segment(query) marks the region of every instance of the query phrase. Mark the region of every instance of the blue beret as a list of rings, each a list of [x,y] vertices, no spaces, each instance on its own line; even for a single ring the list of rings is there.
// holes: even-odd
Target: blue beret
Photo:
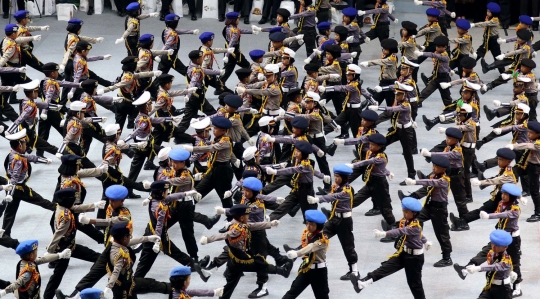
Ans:
[[[66,154],[68,155],[63,155],[61,158],[61,162],[66,164],[75,163],[76,163],[83,158],[79,156],[71,154]]]
[[[252,213],[251,212],[251,208],[246,205],[240,204],[236,204],[238,205],[235,205],[229,209],[229,214],[233,216],[240,216],[248,214]]]
[[[313,153],[313,148],[311,144],[309,142],[305,141],[297,141],[295,144],[295,149],[296,149],[301,152],[306,154],[310,154]]]
[[[93,288],[88,288],[81,291],[79,295],[81,299],[100,299],[103,292],[99,289]]]
[[[527,128],[537,133],[540,133],[540,123],[536,121],[529,121],[527,124]]]
[[[169,157],[171,160],[178,161],[184,161],[188,160],[191,155],[191,153],[185,149],[183,148],[173,148],[169,153]]]
[[[20,243],[19,244],[16,249],[16,254],[19,255],[23,255],[31,252],[37,249],[38,247],[38,240],[27,240]]]
[[[422,210],[422,205],[418,199],[410,197],[404,197],[402,200],[402,208],[415,212],[418,212]]]
[[[274,27],[270,28],[269,33],[269,34],[277,32],[283,32],[283,27],[279,26]]]
[[[213,118],[212,119],[212,124],[216,127],[223,129],[228,129],[232,127],[232,124],[230,120],[229,119],[222,116],[218,116]]]
[[[430,8],[426,10],[426,13],[428,16],[439,17],[441,13],[438,9],[434,8]]]
[[[105,196],[110,200],[122,200],[127,198],[129,192],[127,188],[125,186],[121,185],[113,185],[108,187],[107,187],[105,191]]]
[[[362,118],[368,121],[375,122],[378,120],[378,115],[375,111],[369,110],[365,109],[367,110],[362,111],[361,114],[361,118]]]
[[[229,12],[226,14],[226,18],[229,19],[235,19],[239,18],[240,14],[237,12]]]
[[[497,246],[507,246],[511,244],[513,240],[512,236],[507,231],[500,229],[499,229],[492,231],[490,234],[490,239],[491,243]]]
[[[242,98],[240,96],[232,94],[225,96],[224,101],[224,103],[233,108],[238,108],[242,106],[243,102]]]
[[[263,187],[262,182],[258,179],[255,177],[248,177],[243,180],[243,182],[242,186],[256,192],[260,191]]]
[[[329,22],[322,22],[318,24],[317,27],[320,30],[329,30],[331,27],[331,23]]]
[[[81,25],[83,25],[83,21],[79,19],[73,18],[74,19],[70,19],[68,22],[68,24]]]
[[[514,151],[509,149],[510,148],[501,148],[497,150],[496,155],[498,157],[500,157],[509,160],[514,160],[516,157],[516,155]]]
[[[351,7],[348,7],[342,10],[343,15],[350,17],[354,17],[356,16],[358,12],[355,8]]]
[[[519,18],[519,22],[520,22],[527,25],[531,25],[532,23],[532,18],[529,16],[525,15],[521,15]]]
[[[130,235],[130,230],[127,226],[126,223],[118,223],[114,225],[113,225],[110,230],[110,235],[112,235],[114,237],[119,236],[117,237],[122,237],[128,235]]]
[[[209,41],[214,39],[215,34],[212,32],[202,32],[204,33],[200,34],[199,38],[203,44]]]
[[[309,121],[305,118],[301,117],[296,117],[292,118],[291,123],[292,126],[299,129],[307,129],[309,125]]]
[[[285,33],[281,32],[274,32],[269,35],[269,39],[272,41],[276,42],[280,42],[284,40],[287,37]]]
[[[327,46],[334,45],[336,43],[335,40],[330,40],[325,42],[321,45],[321,49],[324,51]]]
[[[252,170],[244,170],[242,174],[242,178],[244,179],[248,178],[253,177],[257,178],[260,174],[258,171]]]
[[[381,135],[383,134],[376,133],[368,136],[368,139],[369,141],[379,145],[386,145],[386,141],[387,143],[385,136]]]
[[[503,184],[501,191],[509,194],[513,196],[521,196],[522,192],[520,188],[515,184],[511,183],[507,183]]]
[[[318,210],[308,210],[305,212],[305,216],[306,220],[307,221],[319,224],[324,224],[326,221],[326,217],[323,212],[322,212]]]
[[[352,174],[353,171],[352,168],[346,165],[342,164],[338,164],[333,167],[334,174],[347,175],[347,176]]]
[[[265,53],[265,51],[257,49],[249,52],[249,55],[252,60],[258,59],[262,57]]]
[[[163,191],[170,188],[170,183],[166,181],[161,180],[159,181],[155,181],[151,183],[150,190],[153,191]]]
[[[469,21],[468,21],[465,19],[459,19],[457,20],[456,21],[456,26],[464,30],[469,30],[471,26]]]
[[[449,159],[443,156],[436,155],[431,157],[431,162],[435,165],[445,168],[449,168],[450,167],[450,163]]]
[[[447,128],[445,132],[446,136],[458,139],[459,140],[461,140],[463,135],[463,133],[458,129],[454,127],[450,127],[452,128]]]
[[[14,24],[8,24],[5,26],[5,30],[6,34],[10,34],[18,31],[19,27],[18,25]]]
[[[132,11],[139,10],[140,8],[140,4],[137,2],[133,2],[129,4],[128,5],[126,8],[127,11]]]
[[[171,21],[178,21],[180,18],[180,16],[175,14],[167,14],[164,19],[166,22]]]
[[[139,41],[142,42],[150,42],[154,41],[154,35],[150,34],[144,34],[140,36]]]
[[[491,11],[491,12],[496,14],[500,13],[501,9],[499,5],[499,4],[492,2],[491,2],[487,4],[487,9]]]
[[[186,276],[191,275],[191,271],[190,267],[184,266],[177,266],[171,270],[170,275],[171,277],[180,276]]]
[[[29,17],[29,11],[27,10],[19,10],[14,14],[14,18],[18,21],[19,21],[25,18]]]
[[[77,190],[73,188],[65,188],[59,190],[54,193],[54,196],[59,199],[66,198],[72,198],[76,196]]]

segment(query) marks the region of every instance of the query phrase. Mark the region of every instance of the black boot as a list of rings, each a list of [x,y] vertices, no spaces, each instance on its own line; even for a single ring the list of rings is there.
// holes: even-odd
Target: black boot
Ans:
[[[476,144],[475,148],[478,150],[483,146],[484,142],[482,140],[478,140],[477,142],[476,140]]]
[[[487,167],[485,162],[479,162],[476,160],[474,160],[474,163],[478,171],[483,173],[483,171],[484,173]]]
[[[437,117],[431,120],[429,119],[424,115],[422,117],[423,122],[427,125],[425,127],[427,131],[429,131],[436,125],[441,122],[440,121],[438,117]]]
[[[276,274],[283,276],[283,277],[288,278],[290,273],[292,269],[293,263],[291,259],[290,261],[285,264],[284,266],[280,267],[276,267]]]
[[[375,95],[379,93],[380,92],[375,91],[373,88],[369,87],[368,86],[367,90],[370,94]]]
[[[208,255],[206,255],[203,259],[199,260],[198,263],[204,270],[205,268],[205,267],[209,266],[210,262],[210,256]]]
[[[492,110],[487,107],[487,105],[484,105],[483,108],[484,111],[488,120],[489,121],[490,121],[494,118],[497,117],[497,114],[495,110]]]
[[[202,269],[209,270],[210,270],[217,267],[216,263],[213,261],[209,261],[211,262],[207,265],[205,266],[201,266],[204,268]]]
[[[258,288],[252,291],[248,296],[248,298],[260,298],[269,295],[269,293],[267,289],[266,283],[262,284],[258,284]]]
[[[331,155],[329,156],[334,156],[335,152],[337,148],[337,145],[334,143],[332,143],[332,144],[326,147],[326,154]]]
[[[89,7],[88,12],[87,10],[87,15],[93,15],[94,13],[94,8],[93,7]]]
[[[144,165],[143,169],[146,170],[155,170],[159,168],[153,163],[153,161],[148,160]]]
[[[428,178],[425,174],[424,175],[422,171],[418,170],[417,169],[416,175],[417,173],[418,179],[426,179]]]
[[[321,212],[323,212],[323,215],[324,213],[327,219],[330,218],[331,211],[325,208],[326,207],[321,207]]]
[[[196,21],[197,20],[197,16],[195,12],[191,13],[191,19],[192,21]]]
[[[481,62],[482,70],[484,74],[488,72],[489,72],[489,66],[482,57]]]
[[[485,91],[483,88],[479,91],[481,91],[481,94],[485,94],[488,91],[492,89],[493,89],[493,87],[492,83],[488,83],[487,85],[486,83],[486,87],[487,87]]]
[[[193,262],[191,266],[191,271],[193,272],[197,272],[202,280],[205,282],[207,282],[211,275],[207,272],[208,273],[204,273],[203,270],[197,262]]]
[[[406,197],[403,192],[402,190],[398,190],[398,196],[400,199],[401,200],[405,197]]]
[[[453,266],[454,269],[457,273],[459,277],[463,280],[465,280],[466,276],[466,275],[463,274],[462,270],[466,270],[466,267],[462,266],[458,265],[460,264],[455,263]]]
[[[205,224],[204,224],[207,229],[210,230],[219,220],[221,216],[222,215],[217,214],[212,217],[211,216]]]
[[[221,22],[225,21],[225,16],[223,15],[221,15],[218,17],[218,21]]]
[[[294,206],[288,213],[291,217],[294,217],[296,214],[300,209],[300,205],[298,204]]]
[[[540,215],[535,213],[536,214],[531,215],[531,217],[530,217],[525,221],[532,223],[532,222],[536,222],[540,221]]]
[[[336,137],[338,139],[347,139],[349,138],[349,134],[347,133],[343,133],[345,134],[342,134]]]
[[[381,220],[381,225],[384,231],[392,230],[393,229],[397,228],[397,225],[395,224],[389,225],[385,220]],[[397,239],[397,237],[391,237],[387,236],[385,237],[380,239],[380,242],[384,243],[388,243],[395,242]]]
[[[444,257],[433,265],[435,266],[433,267],[439,267],[437,268],[451,266],[453,265],[453,263],[450,257]]]
[[[130,199],[140,199],[141,197],[141,195],[135,194],[134,195],[133,190],[130,190],[130,194],[129,192],[128,197]]]
[[[291,260],[287,258],[287,256],[280,255],[275,257],[274,258],[277,267],[285,266],[283,265],[287,264]]]
[[[359,282],[365,282],[371,279],[369,276],[367,276],[361,279],[359,279],[359,277],[356,273],[352,273],[350,276],[350,280],[353,285],[354,288],[357,293],[360,293],[363,288],[361,288]]]
[[[430,78],[426,77],[424,73],[421,73],[421,78],[424,84],[427,85],[428,85],[429,81],[429,79]]]
[[[262,17],[260,21],[259,20],[258,24],[265,24],[269,21],[268,20],[266,17]]]
[[[277,24],[277,20],[276,19],[272,19],[270,23],[272,25],[276,25]]]
[[[366,216],[372,216],[381,215],[381,213],[380,209],[379,209],[375,207],[373,207],[373,208],[366,212],[365,215]]]
[[[250,24],[249,17],[250,16],[248,16],[244,18],[244,24]]]

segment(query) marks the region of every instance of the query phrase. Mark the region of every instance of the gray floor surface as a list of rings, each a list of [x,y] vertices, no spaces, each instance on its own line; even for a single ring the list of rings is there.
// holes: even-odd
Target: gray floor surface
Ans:
[[[425,255],[423,282],[427,298],[477,298],[484,285],[485,279],[482,273],[473,275],[462,281],[451,267],[434,269],[433,264],[441,258],[440,248],[429,222],[425,226],[424,235],[435,244]],[[120,62],[125,56],[126,51],[123,45],[115,45],[114,41],[121,36],[124,28],[124,19],[107,10],[103,15],[88,16],[78,11],[75,16],[85,21],[81,35],[106,38],[103,43],[95,45],[89,56],[112,54],[112,60],[89,63],[90,68],[104,78],[112,80],[121,74]],[[383,244],[372,236],[372,229],[380,229],[381,216],[365,218],[364,214],[372,205],[367,202],[353,211],[356,248],[359,258],[358,267],[362,276],[378,267],[394,250],[391,244]],[[521,232],[522,246],[523,298],[538,298],[534,294],[540,291],[540,260],[536,257],[539,252],[539,223],[529,224],[523,220],[533,212],[532,203],[522,208]],[[39,253],[43,255],[52,235],[49,226],[51,213],[22,202],[12,235],[20,240],[36,238],[40,241]],[[496,222],[480,220],[471,224],[471,230],[467,232],[451,232],[454,262],[467,263],[489,240],[489,234]],[[66,22],[58,22],[53,16],[40,19],[35,17],[33,25],[50,25],[52,30],[42,33],[42,40],[36,43],[35,53],[43,63],[53,61],[59,63],[62,57]],[[328,253],[330,298],[351,298],[357,296],[348,281],[340,281],[339,277],[349,269],[337,238],[332,238]],[[370,286],[361,293],[362,297],[381,298],[411,298],[404,272],[401,271]],[[398,143],[388,147],[389,163],[388,168],[397,176],[390,183],[390,192],[396,217],[401,217],[401,211],[396,190],[413,191],[416,187],[400,187],[399,183],[407,176],[401,148]],[[269,240],[280,249],[282,244],[298,245],[303,227],[301,217],[292,218],[285,216],[278,227],[268,231]],[[47,198],[51,198],[58,174],[57,169],[60,163],[54,156],[46,155],[54,160],[52,165],[36,165],[29,186]],[[203,19],[193,22],[188,19],[182,19],[178,28],[216,32],[214,47],[223,46],[224,40],[220,33],[224,25],[216,20]],[[72,259],[60,288],[69,293],[90,268],[90,263]],[[148,219],[147,207],[141,207],[141,200],[128,200],[124,203],[129,207],[134,217],[135,235],[143,235]],[[0,248],[1,279],[13,280],[18,257],[11,249]],[[169,270],[178,264],[168,257],[161,254],[147,276],[163,281],[168,281]],[[281,298],[289,288],[295,276],[294,271],[288,279],[271,274],[268,286],[270,294],[267,298]],[[417,130],[419,148],[429,148],[445,138],[434,129],[427,133],[419,117],[419,126]],[[265,49],[268,43],[268,34],[242,35],[241,49],[246,53],[255,48]],[[481,96],[483,104],[493,107],[492,100],[509,101],[513,95],[509,84]],[[164,24],[155,18],[141,21],[142,33],[153,33],[156,37],[155,49],[162,48],[160,37]],[[192,280],[192,288],[216,288],[224,285],[223,270],[222,266],[206,284],[195,275]],[[437,92],[423,104],[418,117],[424,114],[430,117],[438,115],[443,105]],[[480,161],[494,156],[496,150],[510,142],[509,137],[502,137],[484,146],[477,154]],[[244,298],[255,288],[255,275],[249,273],[242,278],[233,297]],[[200,46],[197,36],[183,35],[181,39],[181,59],[187,64],[187,53]],[[209,215],[214,215],[214,208],[220,201],[213,191],[197,205],[197,211]],[[102,191],[100,181],[93,179],[84,179],[88,190],[87,203],[99,200]],[[379,58],[381,53],[378,40],[362,46],[361,61]],[[339,146],[335,156],[329,158],[330,164],[347,163],[352,159],[351,147]],[[364,87],[375,87],[378,83],[379,67],[363,68]],[[474,189],[474,202],[469,205],[469,209],[475,209],[488,199],[491,188],[482,190]],[[427,22],[424,14],[396,12],[396,16],[401,20],[413,20],[421,26]],[[207,254],[214,256],[220,253],[224,243],[218,242],[204,246],[199,246],[201,257]],[[79,232],[77,242],[98,251],[102,251],[102,246],[95,243],[83,234]],[[97,164],[101,159],[101,144],[95,140],[88,157]],[[200,225],[195,226],[196,237],[217,233],[224,222],[220,221],[210,232]],[[300,81],[305,74],[302,67],[306,55],[305,48],[300,48],[296,57]],[[170,236],[181,249],[185,249],[179,227],[169,230]],[[417,170],[429,172],[431,168],[419,154],[414,157]],[[474,27],[471,31],[475,48],[480,45],[482,30]],[[52,272],[45,265],[40,268],[44,288]],[[98,114],[109,118],[106,124],[113,123],[114,114],[98,106]],[[483,115],[481,136],[488,134],[493,121],[488,123]],[[185,88],[185,81],[182,76],[173,72],[176,77],[174,88]],[[4,157],[9,150],[9,144],[5,140],[0,142],[0,152]],[[495,79],[498,74],[494,71],[480,77],[487,83]],[[391,25],[390,37],[399,38],[399,25]],[[421,65],[420,71],[429,74],[433,65],[427,61]],[[50,143],[59,145],[61,141],[60,135],[52,132]],[[207,99],[217,108],[217,99],[210,88]],[[139,295],[139,298],[166,298],[165,294]],[[124,172],[128,173],[130,160],[125,157],[121,165]],[[32,78],[43,78],[41,74],[29,68],[28,75]],[[140,179],[151,179],[152,171],[142,171]],[[314,298],[312,291],[308,289],[298,298]],[[289,188],[282,188],[275,193],[279,196],[287,196]],[[232,88],[237,81],[234,73],[226,84]],[[448,211],[458,213],[451,197]],[[358,180],[352,185],[357,191],[364,183]],[[452,88],[453,99],[459,97],[458,88]],[[384,123],[378,129],[384,133],[390,124]],[[177,97],[175,105],[183,108],[183,100]],[[95,287],[104,288],[106,283],[105,277]],[[457,34],[455,27],[449,31],[451,38]],[[328,144],[335,136],[335,132],[327,136]],[[510,51],[512,44],[502,46],[505,51]],[[485,175],[494,175],[496,170],[491,169]],[[314,186],[322,186],[322,181],[316,181]],[[4,27],[6,20],[0,20],[0,26]],[[489,55],[486,60],[490,63],[494,59]],[[224,65],[218,55],[219,65]],[[295,271],[299,264],[298,260],[294,267]],[[240,28],[249,28],[242,23]]]

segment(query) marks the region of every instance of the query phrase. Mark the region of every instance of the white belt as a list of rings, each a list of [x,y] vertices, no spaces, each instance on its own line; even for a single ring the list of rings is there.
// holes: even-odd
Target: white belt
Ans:
[[[325,133],[320,132],[322,133],[312,134],[308,135],[312,138],[317,138],[326,136],[323,134]]]
[[[510,284],[511,282],[510,276],[509,278],[507,278],[503,280],[496,279],[492,280],[491,284],[498,285],[503,285]]]
[[[361,106],[361,104],[360,103],[356,104],[351,104],[347,103],[346,106],[346,107],[355,108],[360,108]]]
[[[283,88],[281,88],[283,92],[288,92],[289,90],[289,88],[281,87]]]
[[[352,216],[352,212],[348,212],[342,213],[335,212],[334,215],[339,218],[350,218]]]
[[[464,142],[461,144],[462,147],[467,148],[475,148],[476,143],[472,143]]]
[[[409,254],[414,255],[419,255],[423,254],[423,249],[411,249],[406,246],[405,245],[403,251]]]
[[[207,166],[208,162],[207,161],[203,162],[199,161],[199,164],[202,166]]]
[[[194,200],[193,196],[187,196],[185,197],[181,200],[179,201],[183,201],[186,202],[190,201],[194,202]]]
[[[413,103],[411,102],[417,102],[418,98],[416,97],[412,98],[409,98],[409,102]]]
[[[520,230],[519,229],[511,233],[512,237],[516,237],[520,236]]]
[[[413,123],[411,122],[410,122],[406,124],[396,124],[397,127],[403,129],[405,129],[411,127]]]
[[[138,142],[143,141],[147,141],[149,140],[149,136],[147,136],[143,138],[139,137],[135,137],[134,139]]]
[[[325,262],[321,262],[323,263],[313,264],[309,267],[311,268],[309,269],[315,269],[326,268],[326,264]]]
[[[264,109],[262,110],[263,114],[266,114],[271,116],[275,116],[279,115],[279,109],[274,110],[270,110]]]

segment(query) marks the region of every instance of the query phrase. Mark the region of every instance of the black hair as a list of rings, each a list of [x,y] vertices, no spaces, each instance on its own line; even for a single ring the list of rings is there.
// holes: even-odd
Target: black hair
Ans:
[[[139,47],[145,49],[149,49],[150,47],[153,43],[153,41],[147,41],[143,42],[139,42]]]
[[[294,64],[295,60],[295,58],[291,57],[289,57],[290,64]]]
[[[341,178],[342,179],[342,183],[341,186],[342,186],[346,185],[349,181],[349,176],[344,174],[338,174]]]
[[[26,253],[22,255],[20,255],[20,258],[23,260],[29,260],[31,256],[32,253],[33,255],[34,249],[33,251]]]
[[[71,33],[78,34],[79,31],[82,27],[82,25],[74,24],[68,24],[67,28],[66,29],[67,31]]]
[[[166,26],[172,29],[176,29],[178,25],[178,20],[174,21],[165,21]]]
[[[10,146],[12,149],[16,149],[20,144],[20,141],[18,140],[10,140]]]
[[[158,164],[160,167],[164,167],[165,168],[169,166],[169,159],[167,159],[163,161],[159,161]]]
[[[131,72],[135,72],[135,71],[137,67],[137,63],[129,63],[127,64],[123,64],[122,66],[122,70],[125,71]]]
[[[154,190],[150,191],[150,197],[153,199],[157,200],[161,200],[165,197],[163,197],[163,192],[166,190]]]
[[[114,240],[118,241],[127,236],[130,236],[130,234],[128,230],[127,234],[120,234],[112,235],[114,239]]]
[[[170,277],[171,288],[175,289],[176,290],[182,290],[184,289],[185,281],[187,280],[188,276],[189,275],[184,275],[180,276],[174,276]]]
[[[301,159],[304,160],[308,159],[309,158],[309,154],[302,152],[301,153]]]
[[[259,127],[260,131],[267,134],[269,133],[270,126],[266,125],[266,126]]]
[[[116,134],[114,135],[108,136],[104,136],[105,141],[114,142],[116,139],[117,138]]]
[[[324,223],[320,224],[321,223],[316,223],[316,227],[318,231],[321,231],[321,234],[324,226]]]
[[[127,11],[127,13],[130,17],[134,17],[134,18],[139,16],[141,14],[141,10],[140,8],[137,10]]]
[[[235,24],[237,19],[231,19],[227,18],[225,21],[225,26],[233,25],[237,25]]]
[[[517,201],[519,197],[520,196],[516,196],[508,194],[510,199],[510,202],[514,203],[517,202]]]
[[[251,159],[246,161],[244,161],[244,164],[247,166],[254,166],[258,165],[256,163],[256,159],[254,158]]]
[[[30,90],[26,90],[25,88],[24,93],[26,96],[30,96],[28,95],[32,93],[35,91],[34,89]]]
[[[237,216],[233,216],[233,219],[237,220],[235,221],[240,221],[240,217],[244,216],[242,215],[235,215]]]

